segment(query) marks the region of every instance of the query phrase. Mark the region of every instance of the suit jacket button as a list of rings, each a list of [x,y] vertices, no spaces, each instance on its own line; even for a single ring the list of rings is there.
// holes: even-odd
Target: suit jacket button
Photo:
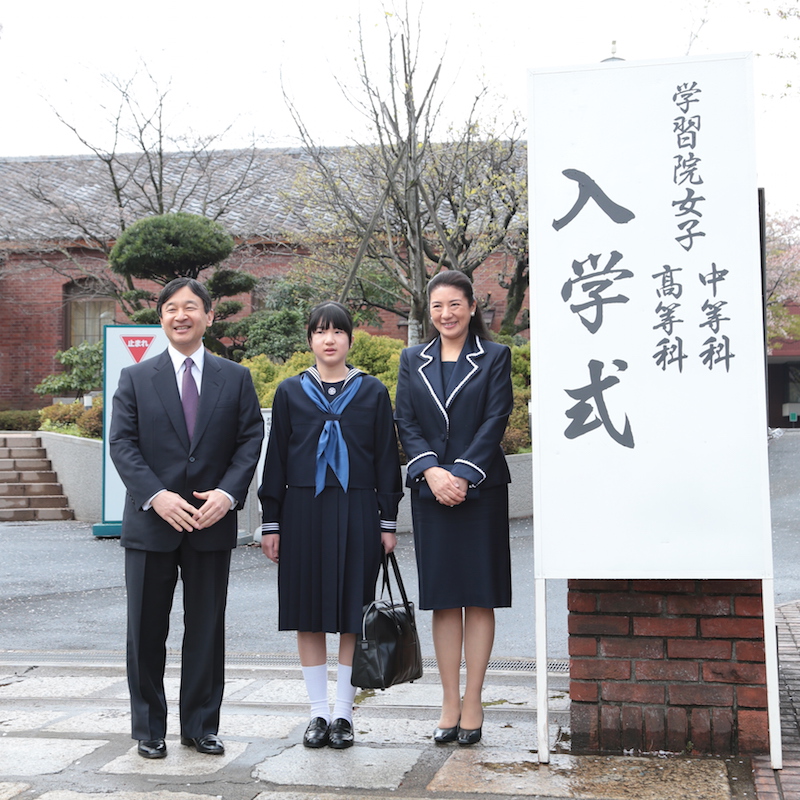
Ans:
[[[189,458],[190,463],[194,463],[196,460],[196,458],[192,456]]]

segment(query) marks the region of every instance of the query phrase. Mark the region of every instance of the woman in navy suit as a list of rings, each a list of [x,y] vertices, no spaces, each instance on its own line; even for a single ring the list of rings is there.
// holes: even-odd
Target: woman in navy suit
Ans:
[[[430,343],[408,348],[402,351],[396,398],[396,419],[400,440],[408,458],[407,484],[410,488],[416,557],[418,562],[420,608],[433,610],[433,639],[443,692],[441,716],[433,738],[438,743],[474,744],[481,739],[483,718],[482,687],[494,639],[494,608],[511,606],[511,585],[508,510],[509,471],[500,444],[513,403],[509,348],[492,342],[474,297],[471,280],[458,270],[441,271],[428,284],[429,314],[438,335]],[[462,648],[466,665],[466,685],[462,701],[459,690]]]
[[[302,669],[311,705],[311,719],[303,739],[304,746],[343,749],[353,745],[352,710],[356,689],[351,682],[352,661],[364,605],[372,601],[382,553],[394,550],[397,511],[402,492],[398,450],[389,395],[382,382],[345,363],[352,341],[353,321],[344,305],[328,301],[312,309],[307,330],[309,345],[315,356],[315,366],[279,384],[273,403],[272,424],[259,494],[263,515],[261,546],[265,555],[278,565],[279,630],[295,630]],[[326,633],[340,633],[336,697],[332,717],[328,703]]]

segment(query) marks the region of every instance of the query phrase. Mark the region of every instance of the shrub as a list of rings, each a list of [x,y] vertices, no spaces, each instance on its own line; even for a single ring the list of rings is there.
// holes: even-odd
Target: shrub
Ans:
[[[250,369],[261,407],[266,408],[271,407],[278,384],[284,379],[300,373],[314,363],[314,355],[310,352],[298,352],[293,355],[283,364],[275,364],[265,355],[259,355],[249,359],[244,359],[241,363]]]
[[[86,438],[90,438],[101,439],[103,435],[103,403],[101,397],[96,397],[92,406],[81,413],[76,423],[82,435]]]
[[[79,417],[84,412],[84,407],[82,401],[77,401],[70,404],[55,404],[44,408],[39,411],[40,418],[43,423],[48,422],[54,428],[76,424]]]
[[[35,431],[39,429],[40,420],[39,412],[36,408],[31,410],[8,410],[0,411],[0,430],[9,431]]]
[[[93,406],[87,410],[80,401],[69,404],[57,404],[46,407],[39,411],[40,423],[37,427],[41,430],[79,436],[85,438],[102,438],[102,402],[101,398],[95,398]]]
[[[230,255],[234,247],[234,240],[221,224],[204,216],[182,212],[178,212],[142,218],[130,225],[118,238],[109,255],[109,264],[113,272],[128,277],[152,280],[163,285],[174,278],[185,276],[196,278],[199,273],[206,268],[218,264]]]
[[[78,345],[56,353],[57,360],[67,368],[64,372],[52,374],[48,376],[34,388],[34,392],[41,395],[59,395],[72,394],[78,397],[103,385],[103,342],[93,344],[83,342]]]
[[[511,346],[511,361],[512,383],[516,389],[525,389],[530,387],[531,379],[530,343],[528,341],[525,345]]]
[[[303,349],[306,341],[305,315],[295,308],[283,308],[278,310],[256,312],[238,323],[236,331],[244,334],[246,338],[245,357],[250,358],[263,354],[276,361],[285,361],[294,353]]]
[[[404,346],[403,341],[389,337],[369,334],[363,331],[354,331],[353,346],[348,356],[348,362],[369,374],[381,380],[388,390],[394,404],[399,367],[400,354]]]
[[[512,454],[529,451],[531,446],[530,422],[528,405],[530,398],[530,390],[514,388],[514,404],[501,445],[506,454]]]

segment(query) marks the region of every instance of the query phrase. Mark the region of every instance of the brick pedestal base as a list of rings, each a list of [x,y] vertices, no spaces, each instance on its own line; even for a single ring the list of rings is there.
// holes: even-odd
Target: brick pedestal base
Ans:
[[[725,755],[769,752],[761,582],[756,580],[570,580],[568,594],[572,748],[575,753],[608,753],[669,751]]]

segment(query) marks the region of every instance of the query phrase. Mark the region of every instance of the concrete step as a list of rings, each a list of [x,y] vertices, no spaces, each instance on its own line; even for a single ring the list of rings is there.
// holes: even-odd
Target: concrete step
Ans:
[[[67,498],[62,495],[46,495],[44,496],[0,496],[0,509],[11,509],[34,508],[38,509],[49,508],[63,508],[67,506]]]
[[[0,471],[15,471],[38,470],[46,471],[51,469],[51,464],[49,460],[45,458],[34,458],[28,459],[24,458],[4,459],[0,458]]]
[[[33,447],[35,446],[23,447],[15,445],[13,446],[0,446],[0,459],[47,459],[46,449],[42,447]]]
[[[21,496],[59,495],[63,493],[61,484],[55,483],[32,483],[0,482],[0,497]]]
[[[17,435],[0,436],[0,521],[52,521],[74,519],[74,511],[68,507],[68,498],[64,496],[62,489],[47,457],[46,448],[41,447],[40,437],[27,434]]]
[[[23,434],[3,434],[0,438],[0,447],[41,447],[41,438],[35,435],[22,433]]]
[[[55,472],[51,470],[26,470],[22,471],[6,470],[0,470],[0,484],[20,482],[25,483],[54,483],[58,480]]]
[[[67,508],[27,508],[23,509],[0,509],[0,522],[43,521],[47,521],[70,520],[74,518],[74,513],[73,509]]]

